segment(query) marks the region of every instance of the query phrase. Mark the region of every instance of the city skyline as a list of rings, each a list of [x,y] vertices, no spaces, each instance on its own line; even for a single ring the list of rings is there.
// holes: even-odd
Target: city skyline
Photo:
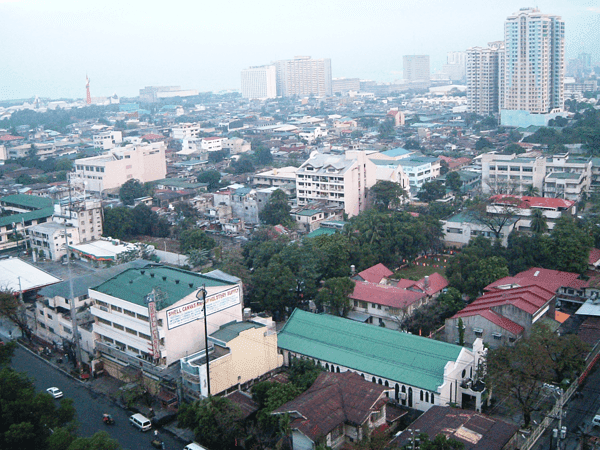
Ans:
[[[92,97],[110,96],[136,97],[143,86],[174,85],[201,91],[241,90],[240,72],[252,66],[268,65],[277,60],[288,60],[300,55],[331,59],[332,76],[390,82],[402,79],[402,59],[404,55],[430,55],[432,73],[442,69],[447,53],[502,40],[505,18],[524,7],[537,6],[543,13],[561,16],[566,25],[565,55],[567,60],[582,52],[591,53],[593,62],[600,62],[600,49],[593,44],[600,41],[600,9],[596,2],[583,0],[566,3],[555,0],[538,1],[534,6],[521,1],[495,2],[482,8],[479,2],[468,0],[451,3],[435,0],[415,5],[405,1],[384,1],[369,5],[355,1],[305,2],[298,4],[261,1],[251,3],[229,2],[225,5],[171,2],[168,9],[135,1],[124,3],[110,2],[87,4],[66,0],[51,2],[0,0],[0,39],[11,44],[0,48],[3,68],[0,72],[0,100],[38,97],[86,99],[85,76],[89,76]]]

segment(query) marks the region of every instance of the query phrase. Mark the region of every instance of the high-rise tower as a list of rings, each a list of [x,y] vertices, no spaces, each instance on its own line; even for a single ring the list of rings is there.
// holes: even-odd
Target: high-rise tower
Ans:
[[[269,65],[265,66],[251,67],[241,72],[241,85],[242,97],[251,99],[274,98],[277,96],[276,74],[276,69],[275,65]]]
[[[91,100],[90,85],[90,81],[88,76],[86,74],[86,104],[91,105],[92,101]]]
[[[504,53],[500,59],[500,109],[504,111],[523,111],[532,115],[540,115],[562,111],[564,103],[564,61],[565,25],[561,17],[542,13],[536,8],[522,8],[520,11],[508,17],[505,23],[505,40]]]
[[[332,89],[331,60],[327,58],[319,59],[313,59],[308,56],[296,56],[295,59],[275,61],[277,76],[277,95],[284,97],[297,96],[332,96]]]
[[[499,56],[503,48],[503,41],[488,44],[488,48],[476,47],[469,48],[466,53],[467,55],[466,75],[467,83],[467,106],[469,112],[484,116],[494,115],[499,113],[499,106],[498,102],[499,90],[499,80],[500,76],[499,67]]]

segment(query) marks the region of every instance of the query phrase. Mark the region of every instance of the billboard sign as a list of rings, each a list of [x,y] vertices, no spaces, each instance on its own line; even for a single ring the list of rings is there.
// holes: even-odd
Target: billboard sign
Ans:
[[[204,318],[203,300],[196,300],[191,302],[166,311],[167,317],[167,325],[168,329],[172,329],[200,319]],[[206,307],[208,316],[240,303],[240,290],[239,285],[221,292],[206,296]]]

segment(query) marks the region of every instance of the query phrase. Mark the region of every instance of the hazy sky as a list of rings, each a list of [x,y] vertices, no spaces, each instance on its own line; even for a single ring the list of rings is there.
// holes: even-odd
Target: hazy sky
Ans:
[[[463,51],[469,47],[503,39],[503,22],[507,16],[522,7],[537,6],[544,13],[561,15],[566,23],[566,58],[574,58],[580,52],[592,53],[592,61],[600,61],[600,0],[536,0],[534,5],[512,0],[273,0],[167,1],[109,0],[97,1],[75,0],[0,0],[0,100],[37,96],[85,98],[85,76],[90,76],[92,96],[137,96],[141,87],[152,85],[177,85],[184,89],[211,91],[240,88],[240,71],[252,65],[262,65],[278,59],[290,59],[297,55],[331,58],[333,77],[357,77],[387,82],[402,78],[402,56],[406,54],[430,54],[432,71],[441,69],[448,51]]]

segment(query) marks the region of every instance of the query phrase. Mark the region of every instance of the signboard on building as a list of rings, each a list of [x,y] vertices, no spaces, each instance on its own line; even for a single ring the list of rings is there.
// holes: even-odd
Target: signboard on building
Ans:
[[[160,350],[159,343],[160,345],[159,337],[157,321],[156,306],[155,299],[155,295],[154,291],[147,296],[148,307],[149,315],[149,319],[152,342],[152,351],[154,359],[156,360],[160,359]]]
[[[168,329],[172,329],[200,319],[204,318],[203,300],[197,300],[190,303],[174,308],[167,310],[167,325]],[[240,303],[240,291],[238,286],[212,295],[207,295],[206,302],[207,315],[213,314]]]

